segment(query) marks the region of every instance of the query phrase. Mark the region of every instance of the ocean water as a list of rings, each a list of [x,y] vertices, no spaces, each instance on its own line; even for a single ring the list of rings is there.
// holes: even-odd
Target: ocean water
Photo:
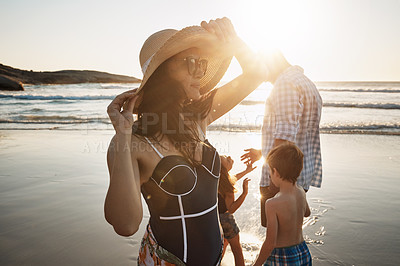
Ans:
[[[0,91],[0,129],[64,129],[83,130],[112,129],[106,111],[107,106],[116,95],[124,91],[135,88],[138,84],[75,84],[71,85],[27,85],[24,92],[16,92]],[[324,103],[321,121],[321,133],[332,133],[394,135],[400,135],[400,82],[321,82],[317,84]],[[260,130],[263,121],[264,103],[272,88],[271,84],[263,84],[230,112],[216,121],[210,126],[209,130],[235,131],[240,132]]]

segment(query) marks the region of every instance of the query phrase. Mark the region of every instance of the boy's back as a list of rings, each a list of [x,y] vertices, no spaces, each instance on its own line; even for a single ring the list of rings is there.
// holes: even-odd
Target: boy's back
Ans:
[[[274,216],[276,217],[278,224],[278,228],[276,242],[276,247],[287,247],[299,244],[304,241],[302,231],[303,219],[305,216],[309,216],[309,209],[307,204],[304,190],[297,186],[296,185],[291,193],[279,192],[275,197],[268,200],[266,207],[266,211],[267,215]],[[270,221],[268,217],[266,221]]]

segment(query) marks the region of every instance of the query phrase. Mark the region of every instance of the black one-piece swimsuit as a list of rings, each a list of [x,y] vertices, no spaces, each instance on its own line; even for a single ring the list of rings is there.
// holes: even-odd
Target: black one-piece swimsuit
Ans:
[[[163,156],[146,137],[146,139],[161,158],[154,170],[150,180],[142,185],[141,190],[150,211],[150,219],[149,223],[153,233],[159,245],[176,256],[187,265],[218,265],[220,261],[222,243],[217,206],[217,196],[220,167],[220,159],[216,150],[206,140],[202,152],[202,161],[200,166],[194,167],[184,156],[176,155]]]

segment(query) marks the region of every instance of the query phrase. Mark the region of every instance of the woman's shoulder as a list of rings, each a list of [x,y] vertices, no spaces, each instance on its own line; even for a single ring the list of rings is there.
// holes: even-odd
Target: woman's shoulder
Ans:
[[[131,143],[131,153],[136,157],[140,157],[147,156],[145,155],[152,151],[150,145],[143,136],[132,134]]]
[[[118,143],[120,137],[116,133],[112,138],[109,144],[109,151],[112,150],[117,151],[115,152],[130,150],[132,155],[136,157],[148,150],[148,144],[143,137],[133,134],[130,137],[130,142],[123,143],[122,145]],[[121,136],[121,140],[125,142],[124,138],[128,136]]]

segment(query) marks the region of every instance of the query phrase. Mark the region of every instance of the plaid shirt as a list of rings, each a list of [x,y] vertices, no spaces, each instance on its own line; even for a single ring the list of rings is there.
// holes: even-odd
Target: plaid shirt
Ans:
[[[322,105],[322,99],[314,83],[305,76],[302,68],[298,66],[291,66],[278,76],[270,95],[267,99],[265,107],[265,112],[262,130],[262,152],[264,159],[272,148],[275,139],[281,139],[290,141],[296,144],[302,151],[304,155],[304,160],[303,169],[298,179],[297,184],[308,190],[310,186],[321,187],[322,177],[322,169],[320,145],[319,127]],[[269,185],[269,168],[267,163],[264,163],[261,177],[260,186],[264,187]]]

